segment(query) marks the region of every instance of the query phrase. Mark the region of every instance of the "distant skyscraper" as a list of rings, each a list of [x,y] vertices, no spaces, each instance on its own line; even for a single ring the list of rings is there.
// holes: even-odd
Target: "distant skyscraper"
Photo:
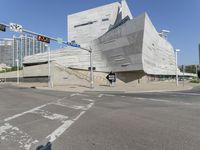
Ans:
[[[15,66],[17,65],[16,61],[18,58],[19,62],[19,64],[21,67],[23,63],[23,59],[25,56],[29,56],[34,54],[46,52],[47,50],[47,46],[45,46],[45,43],[39,41],[34,37],[22,35],[18,37],[8,38],[0,39],[0,64],[2,63],[11,66]]]
[[[199,66],[200,64],[200,42],[199,44]]]
[[[35,37],[22,35],[18,37],[13,37],[14,40],[13,55],[14,53],[13,58],[13,66],[14,66],[18,65],[16,63],[17,58],[19,61],[19,65],[22,66],[23,60],[24,57],[27,56],[33,55],[35,54],[42,53],[47,51],[47,45],[46,47],[45,43],[38,41]]]
[[[9,66],[12,66],[13,54],[13,39],[0,39],[0,64],[5,64]]]

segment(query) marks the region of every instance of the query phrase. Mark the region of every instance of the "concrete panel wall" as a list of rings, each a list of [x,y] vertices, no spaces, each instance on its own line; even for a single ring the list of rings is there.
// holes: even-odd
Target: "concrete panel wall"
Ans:
[[[48,64],[42,64],[44,65],[40,65],[34,66],[24,67],[23,72],[24,77],[31,77],[44,76],[48,76]],[[53,65],[51,63],[51,69],[53,69]]]
[[[6,78],[4,77],[9,78],[16,78],[17,74],[17,71],[12,71],[14,72],[0,73],[0,78]],[[19,72],[19,77],[23,77],[23,72],[21,69]]]
[[[99,7],[81,12],[73,14],[68,16],[68,40],[71,41],[75,40],[76,42],[81,44],[90,42],[95,39],[99,37],[108,31],[109,27],[114,24],[117,18],[119,9],[120,7],[120,3],[116,2],[111,4]]]
[[[174,75],[176,71],[175,66],[175,59],[174,50],[172,46],[167,40],[160,36],[159,35],[158,33],[151,22],[147,14],[145,14],[145,21],[143,45],[143,62],[144,70],[147,74],[168,75]]]

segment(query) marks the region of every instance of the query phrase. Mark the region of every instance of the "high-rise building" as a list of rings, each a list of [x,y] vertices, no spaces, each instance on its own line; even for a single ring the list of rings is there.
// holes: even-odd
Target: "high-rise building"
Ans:
[[[200,64],[200,42],[199,44],[199,66]]]
[[[38,41],[35,37],[23,35],[22,35],[18,37],[13,36],[15,37],[13,37],[14,42],[13,53],[14,54],[13,57],[13,66],[15,66],[17,65],[17,61],[15,60],[19,60],[19,65],[22,66],[23,62],[23,58],[26,56],[34,55],[35,54],[42,53],[47,51],[47,45],[46,47],[45,43]]]
[[[13,39],[0,39],[0,64],[5,64],[9,66],[12,66],[13,54]]]
[[[47,47],[44,42],[36,41],[38,40],[34,37],[29,36],[25,35],[22,35],[18,37],[13,36],[13,38],[9,38],[0,39],[0,64],[2,63],[11,66],[17,66],[17,60],[19,60],[19,66],[22,66],[23,58],[26,56],[34,55],[35,54],[42,53],[47,51]]]

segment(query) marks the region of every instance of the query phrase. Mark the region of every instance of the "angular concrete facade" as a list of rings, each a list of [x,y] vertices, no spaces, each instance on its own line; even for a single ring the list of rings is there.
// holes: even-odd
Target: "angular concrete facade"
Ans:
[[[174,50],[171,44],[166,39],[157,32],[146,12],[140,15],[141,16],[133,17],[125,0],[120,3],[118,2],[89,10],[74,14],[68,16],[68,36],[69,40],[80,44],[84,47],[91,47],[93,51],[93,64],[96,68],[96,71],[105,72],[115,71],[123,80],[130,81],[141,78],[146,75],[175,75],[176,71]],[[52,52],[51,59],[64,66],[73,68],[84,69],[88,69],[89,65],[89,53],[80,49],[67,47],[67,48],[62,49]],[[42,62],[47,60],[47,53],[26,57],[24,63],[30,63],[39,61]]]

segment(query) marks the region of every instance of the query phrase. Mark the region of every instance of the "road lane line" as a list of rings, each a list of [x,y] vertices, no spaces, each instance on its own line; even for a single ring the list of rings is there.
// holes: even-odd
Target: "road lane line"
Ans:
[[[116,95],[106,94],[99,94],[98,97],[100,98],[104,96],[113,97]]]
[[[179,92],[164,92],[167,93],[178,94],[183,95],[187,95],[196,96],[200,96],[200,94],[198,93],[189,93],[185,92],[187,93]]]
[[[29,113],[33,113],[33,112],[38,110],[50,104],[51,103],[49,103],[39,106],[27,111],[11,116],[13,117],[9,117],[3,120],[5,121],[6,122],[7,122],[14,119],[22,116]]]
[[[60,106],[73,109],[80,110],[84,110],[86,108],[83,106],[72,105],[68,106],[67,105],[60,103],[50,103],[58,106]]]
[[[162,99],[158,99],[146,98],[136,97],[132,97],[139,100],[152,101],[159,102],[172,103],[177,104],[190,105],[194,105],[191,103],[187,103],[179,101],[173,101]],[[196,105],[196,104],[195,103],[195,105]]]
[[[140,100],[146,100],[160,102],[165,102],[169,103],[171,101],[167,100],[159,99],[145,98],[137,97],[133,97]]]
[[[45,138],[50,140],[48,141],[52,143],[53,142],[63,134],[70,126],[74,123],[84,114],[85,114],[85,112],[91,108],[94,104],[95,103],[91,103],[87,105],[87,109],[86,107],[85,110],[81,112],[80,113],[77,117],[71,120],[64,121],[62,125],[55,130],[49,135]]]
[[[51,142],[53,142],[67,130],[74,122],[75,121],[69,120],[66,121],[58,128],[45,138],[49,139],[49,142],[53,143]]]
[[[24,132],[18,129],[20,128],[16,127],[15,127],[8,123],[5,123],[4,125],[0,127],[0,139],[5,142],[11,142],[11,141],[19,145],[19,149],[20,148],[24,150],[30,150],[31,146],[34,144],[40,142],[37,140],[32,138],[31,136]]]
[[[4,119],[4,122],[7,122],[14,119],[22,116],[26,114],[31,113],[40,109],[47,106],[48,105],[52,104],[54,102],[49,102],[51,103],[47,103],[34,108],[24,112],[14,115],[10,117]],[[65,97],[61,99],[57,99],[56,102],[62,101],[62,100],[66,98],[67,97]]]
[[[72,94],[70,95],[71,97],[78,96],[82,96],[89,97],[89,95],[77,93]]]
[[[53,120],[60,120],[62,124],[60,127],[59,127],[46,137],[47,139],[51,139],[48,141],[52,142],[54,141],[61,135],[74,123],[89,109],[94,105],[94,100],[88,99],[84,99],[86,100],[91,102],[91,103],[85,106],[79,106],[75,105],[67,106],[61,103],[61,101],[65,99],[66,97],[63,98],[49,103],[44,104],[29,110],[12,116],[4,119],[5,122],[12,120],[27,114],[30,113],[40,114],[43,118],[47,118]],[[16,127],[14,127],[9,124],[4,124],[7,126],[4,126],[0,127],[0,136],[5,133],[6,130],[14,130],[16,129],[18,131],[17,134],[16,138],[18,138],[18,144],[20,144],[20,148],[25,149],[23,150],[28,150],[31,148],[32,144],[38,143],[38,141],[37,140],[33,140],[33,138],[27,134],[21,131]],[[53,105],[51,104],[58,105],[75,109],[80,109],[82,110],[79,115],[75,118],[71,120],[67,120],[68,118],[69,117],[58,114],[54,114],[50,112],[41,109],[49,105]],[[7,133],[7,137],[8,136],[13,133],[16,134],[12,131]],[[5,139],[5,137],[0,137],[3,139]],[[26,139],[22,138],[25,137],[26,137]]]
[[[80,99],[82,100],[92,102],[94,102],[94,100],[90,99]]]
[[[66,116],[60,114],[52,113],[48,111],[42,110],[39,109],[39,110],[32,112],[32,113],[41,115],[42,117],[52,120],[58,120],[62,122],[68,119],[70,117]]]

